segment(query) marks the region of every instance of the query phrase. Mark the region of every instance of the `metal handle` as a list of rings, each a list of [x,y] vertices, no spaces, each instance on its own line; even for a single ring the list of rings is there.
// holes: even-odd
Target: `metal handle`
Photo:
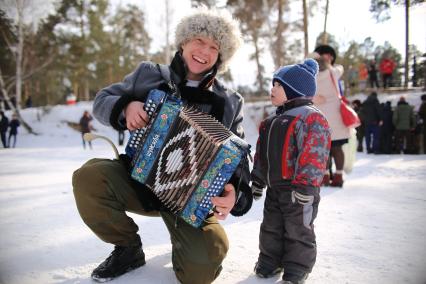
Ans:
[[[98,138],[106,140],[112,147],[114,151],[117,160],[118,158],[119,160],[119,154],[117,149],[113,142],[108,138],[104,136],[99,135],[91,133],[85,133],[83,136],[83,138],[84,140],[89,142],[95,139],[99,139]]]

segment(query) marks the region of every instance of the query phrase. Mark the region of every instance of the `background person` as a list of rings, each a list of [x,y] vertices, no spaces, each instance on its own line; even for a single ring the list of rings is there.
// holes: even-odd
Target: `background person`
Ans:
[[[362,104],[362,115],[363,121],[365,125],[365,135],[366,149],[368,154],[373,153],[378,154],[380,147],[379,135],[380,127],[383,123],[380,103],[377,97],[377,93],[372,91],[367,98]]]
[[[20,122],[17,115],[14,113],[10,122],[9,123],[9,130],[8,147],[10,147],[15,148],[17,140],[18,128],[20,126]],[[13,138],[13,143],[11,142],[12,140]]]
[[[86,147],[86,142],[83,137],[85,133],[90,133],[93,127],[92,128],[91,122],[93,119],[89,112],[85,110],[81,118],[80,119],[79,124],[82,137],[82,142],[84,150]],[[92,148],[92,146],[91,141],[88,141],[88,143],[91,150]]]
[[[382,76],[383,86],[384,89],[388,89],[387,88],[392,86],[392,75],[394,70],[396,66],[395,62],[390,58],[387,56],[386,55],[382,61],[381,61],[379,69]]]
[[[317,78],[317,92],[313,99],[314,103],[326,117],[331,129],[331,149],[330,168],[331,166],[331,162],[334,161],[336,170],[332,177],[327,173],[324,175],[323,186],[343,187],[343,182],[344,153],[341,146],[348,142],[348,138],[350,137],[350,130],[345,125],[342,120],[340,112],[340,100],[339,91],[337,83],[339,79],[343,74],[344,70],[342,65],[334,64],[336,59],[336,52],[330,45],[320,45],[315,49],[314,56],[319,64],[319,72]],[[330,184],[330,179],[332,180]]]
[[[0,135],[3,146],[3,148],[7,148],[8,146],[6,138],[7,132],[9,125],[9,120],[8,118],[2,110],[0,113]]]

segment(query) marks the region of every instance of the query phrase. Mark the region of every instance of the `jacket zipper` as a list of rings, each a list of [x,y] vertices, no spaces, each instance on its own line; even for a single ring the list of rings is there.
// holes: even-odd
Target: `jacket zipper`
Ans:
[[[268,168],[267,171],[267,181],[268,187],[271,187],[270,180],[270,169],[269,152],[269,147],[271,132],[273,128],[273,126],[277,119],[277,118],[278,117],[274,118],[271,124],[271,127],[269,128],[267,144],[267,148],[266,155]]]

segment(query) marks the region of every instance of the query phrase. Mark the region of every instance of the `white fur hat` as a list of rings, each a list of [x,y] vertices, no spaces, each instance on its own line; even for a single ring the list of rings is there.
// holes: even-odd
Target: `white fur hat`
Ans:
[[[175,33],[175,46],[179,49],[188,41],[197,36],[205,36],[214,40],[219,46],[219,52],[221,63],[218,67],[218,72],[224,72],[227,70],[229,62],[232,57],[241,44],[241,34],[238,21],[234,19],[228,11],[224,10],[209,9],[204,6],[195,9],[193,13],[183,18],[177,26]]]

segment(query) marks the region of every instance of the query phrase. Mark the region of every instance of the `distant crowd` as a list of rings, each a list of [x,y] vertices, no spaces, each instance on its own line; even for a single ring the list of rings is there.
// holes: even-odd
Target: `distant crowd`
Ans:
[[[358,152],[363,152],[365,144],[365,150],[368,154],[372,153],[377,154],[418,154],[425,153],[426,145],[425,140],[426,100],[426,94],[421,96],[422,103],[417,113],[412,106],[406,101],[405,97],[400,97],[397,105],[393,107],[390,101],[383,103],[379,102],[376,92],[372,92],[365,101],[355,100],[351,103],[360,117],[362,124],[357,128]]]
[[[394,71],[397,66],[396,62],[389,56],[382,59],[378,65],[375,60],[371,60],[366,62],[362,62],[357,66],[350,66],[347,73],[349,85],[350,88],[357,88],[360,90],[364,90],[369,87],[378,89],[379,88],[387,89],[393,86],[393,75]]]

